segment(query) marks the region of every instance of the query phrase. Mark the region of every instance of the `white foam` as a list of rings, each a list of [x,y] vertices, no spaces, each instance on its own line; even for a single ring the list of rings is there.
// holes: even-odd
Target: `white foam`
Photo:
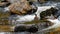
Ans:
[[[0,34],[7,34],[4,32],[0,32]]]
[[[7,11],[9,11],[9,9],[10,8],[6,7],[4,9],[5,13]]]
[[[47,20],[53,23],[55,24],[47,28],[41,30],[39,31],[43,31],[50,30],[51,29],[60,27],[60,21],[57,19],[51,20],[53,19],[49,19]]]
[[[25,16],[18,16],[18,20],[15,21],[21,22],[32,21],[34,19],[35,15],[27,15]]]

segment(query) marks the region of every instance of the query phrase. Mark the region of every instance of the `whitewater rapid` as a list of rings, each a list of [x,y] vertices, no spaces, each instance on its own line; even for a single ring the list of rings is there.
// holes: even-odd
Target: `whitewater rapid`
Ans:
[[[20,16],[18,14],[17,18],[19,18],[15,21],[20,22],[26,22],[34,20],[35,16],[36,13],[37,15],[37,16],[40,20],[40,14],[41,12],[51,8],[51,7],[55,7],[53,6],[41,6],[43,7],[38,7],[38,8],[35,14],[30,15]]]
[[[52,29],[59,28],[60,26],[60,21],[57,19],[46,19],[52,23],[55,23],[53,25],[48,27],[48,28],[43,29],[37,32],[39,32],[46,31]]]

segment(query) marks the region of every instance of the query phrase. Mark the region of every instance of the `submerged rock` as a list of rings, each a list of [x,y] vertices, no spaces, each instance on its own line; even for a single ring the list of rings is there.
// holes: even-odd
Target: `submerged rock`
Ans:
[[[35,33],[38,31],[38,28],[34,27],[29,27],[31,28],[27,29],[28,32]]]
[[[39,28],[31,26],[27,25],[29,26],[16,26],[14,30],[14,32],[24,32],[27,31],[25,32],[35,33],[39,30],[37,29]]]
[[[26,27],[22,26],[17,26],[16,28],[15,26],[14,32],[24,32],[26,29]]]

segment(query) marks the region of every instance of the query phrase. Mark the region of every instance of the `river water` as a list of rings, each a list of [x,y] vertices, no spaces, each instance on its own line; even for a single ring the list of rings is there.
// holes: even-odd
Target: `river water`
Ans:
[[[38,7],[39,6],[53,6],[51,5],[55,6],[60,9],[60,2],[56,2],[48,1],[48,2],[41,4],[37,3],[39,2],[34,2],[34,5]],[[5,32],[1,32],[0,34],[31,34],[28,32],[23,32],[15,33]],[[55,14],[57,15],[59,20],[60,20],[60,10]],[[45,31],[44,33],[42,32],[37,32],[33,34],[45,34]],[[41,30],[42,28],[46,28],[42,26]],[[1,11],[3,10],[1,9],[0,9]],[[43,8],[43,10],[44,10],[44,9]]]

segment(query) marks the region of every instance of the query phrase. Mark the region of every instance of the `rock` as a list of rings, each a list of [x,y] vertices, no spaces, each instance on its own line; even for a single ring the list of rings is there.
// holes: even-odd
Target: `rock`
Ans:
[[[38,28],[32,26],[26,30],[29,32],[34,33],[36,33],[38,30]]]
[[[18,15],[25,14],[29,11],[33,9],[29,3],[28,1],[22,0],[20,2],[16,2],[11,4],[9,7],[10,11],[13,13],[20,14]]]
[[[17,26],[16,28],[15,26],[14,32],[24,32],[26,29],[26,27],[22,26]]]
[[[45,3],[47,1],[45,0],[38,0],[39,3]]]
[[[39,0],[27,0],[33,2],[37,2]]]
[[[23,2],[28,0],[6,0],[9,1],[11,3],[19,2]]]
[[[8,3],[3,2],[0,2],[0,6],[6,5]]]
[[[41,19],[45,19],[45,17],[49,16],[50,18],[51,15],[55,16],[55,13],[59,10],[55,8],[51,8],[47,10],[40,13]],[[53,18],[53,17],[52,16],[52,18]]]
[[[8,1],[4,0],[0,2],[0,7],[6,7],[10,5],[10,3]]]
[[[1,0],[1,2],[7,2],[7,0]]]

